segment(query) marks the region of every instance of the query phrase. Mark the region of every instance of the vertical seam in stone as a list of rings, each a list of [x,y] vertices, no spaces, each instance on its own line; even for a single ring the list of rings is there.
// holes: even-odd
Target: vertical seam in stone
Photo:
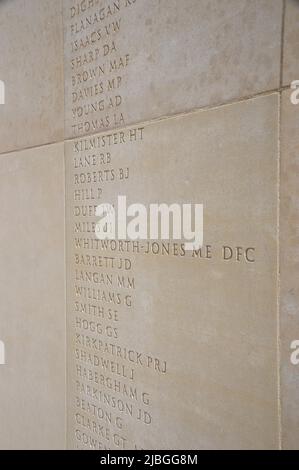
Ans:
[[[277,174],[277,376],[278,398],[278,430],[279,448],[281,451],[283,447],[282,442],[282,413],[281,390],[281,339],[280,335],[281,331],[280,312],[280,199],[281,177],[281,121],[282,99],[282,91],[280,91],[278,97],[279,95],[278,110],[278,151]]]
[[[284,38],[285,26],[286,4],[286,0],[283,0],[282,5],[282,14],[281,37],[281,48],[280,71],[280,85],[278,109],[278,152],[277,185],[277,375],[278,397],[278,439],[279,449],[283,450],[282,433],[282,408],[281,385],[281,334],[280,301],[280,288],[281,290],[280,281],[280,211],[281,171],[281,132],[282,96],[283,78],[284,56]]]

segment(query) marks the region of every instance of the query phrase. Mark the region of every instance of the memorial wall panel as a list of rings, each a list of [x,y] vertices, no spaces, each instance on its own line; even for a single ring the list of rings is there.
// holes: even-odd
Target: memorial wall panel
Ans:
[[[279,448],[277,352],[277,254],[278,93],[150,124],[146,123],[106,133],[66,141],[67,239],[68,422],[68,448],[103,449],[226,449]],[[204,205],[204,243],[201,250],[187,251],[181,242],[173,240],[101,241],[95,235],[95,207],[101,203],[117,204],[118,195],[126,196],[128,205],[135,203],[196,203]]]
[[[1,155],[0,160],[0,198],[1,202],[0,221],[0,264],[1,268],[0,281],[0,339],[5,343],[6,361],[0,368],[0,449],[62,449],[65,445],[65,399],[66,395],[65,378],[65,302],[64,223],[64,164],[63,160],[64,144],[53,145]]]

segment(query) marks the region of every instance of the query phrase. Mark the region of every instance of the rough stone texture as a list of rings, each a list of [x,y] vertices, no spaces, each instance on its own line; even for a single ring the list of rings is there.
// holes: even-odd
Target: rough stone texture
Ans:
[[[91,445],[99,448],[192,449],[253,449],[278,448],[277,305],[277,233],[278,93],[240,103],[143,126],[143,131],[128,129],[111,137],[98,140],[100,147],[90,148],[90,137],[80,140],[88,150],[79,153],[80,141],[66,142],[67,198],[68,336],[69,391],[68,396],[68,444],[70,448],[87,448]],[[127,195],[128,203],[179,202],[203,203],[205,208],[204,246],[211,245],[211,260],[203,248],[202,259],[185,254],[171,243],[170,254],[146,254],[146,241],[139,245],[140,252],[121,250],[84,247],[82,239],[95,239],[87,224],[97,219],[91,216],[78,215],[82,208],[102,202],[116,203],[117,195]],[[110,347],[105,351],[105,343],[142,352],[142,365],[120,358]],[[93,386],[107,395],[129,405],[130,413],[108,405],[99,394],[91,397],[87,386]],[[115,381],[137,388],[137,400],[108,387]],[[103,257],[97,267],[88,255],[116,258],[114,266],[105,264]],[[151,416],[151,424],[143,424],[137,418],[140,408]],[[233,247],[233,260],[223,260],[224,245]],[[96,165],[84,167],[84,156],[95,155]],[[103,425],[104,432],[92,432],[88,427],[88,419],[97,426]],[[119,259],[130,259],[131,269],[118,268]],[[104,310],[82,311],[82,304],[96,305]],[[118,321],[109,319],[109,309],[117,311]],[[235,247],[242,247],[242,255],[237,262]],[[98,181],[82,183],[90,173]],[[99,159],[100,152],[106,157],[109,152],[111,163]],[[249,246],[251,262],[245,259],[244,252]],[[111,425],[103,415],[103,411],[111,414]],[[96,273],[92,281],[87,280],[86,273]],[[125,278],[125,285],[119,284],[118,275]],[[91,406],[88,412],[88,403],[95,405],[96,417]],[[145,396],[150,403],[143,404],[142,392]],[[105,181],[99,182],[99,170]],[[151,362],[146,356],[160,360]],[[97,379],[88,370],[98,373]],[[112,275],[111,285],[106,275]],[[99,366],[92,365],[98,358]],[[151,245],[154,252],[158,245]],[[92,331],[99,324],[97,332]]]
[[[134,1],[118,0],[119,10],[113,7],[113,3],[107,0],[103,2],[93,1],[94,6],[78,13],[76,0],[64,0],[65,33],[65,67],[66,137],[98,132],[121,126],[229,101],[278,87],[280,74],[282,0],[138,0]],[[87,26],[87,19],[92,18],[93,25]],[[95,12],[99,20],[94,24]]]
[[[6,152],[58,141],[64,138],[63,45],[62,6],[61,0],[1,0],[0,5],[0,42],[1,46],[0,63],[0,79],[5,82],[6,104],[0,106],[0,153]]]
[[[299,385],[298,366],[292,364],[290,358],[292,351],[290,347],[292,342],[299,339],[299,289],[298,285],[299,273],[299,252],[298,248],[299,232],[299,186],[298,182],[299,160],[298,150],[299,146],[299,130],[298,107],[290,103],[290,91],[286,90],[283,94],[282,107],[281,136],[281,188],[280,195],[281,199],[280,212],[280,306],[281,342],[281,387],[282,409],[282,443],[284,449],[299,449]]]
[[[0,214],[0,263],[1,267],[0,284],[1,307],[0,311],[1,339],[6,345],[6,365],[0,367],[0,449],[44,449],[63,448],[65,441],[65,333],[64,256],[64,208],[63,143],[50,146],[1,155],[0,160],[0,198],[2,202]]]
[[[284,41],[284,51],[283,58],[284,56],[283,69],[283,84],[288,85],[294,80],[299,80],[299,10],[299,0],[286,0],[285,22]]]

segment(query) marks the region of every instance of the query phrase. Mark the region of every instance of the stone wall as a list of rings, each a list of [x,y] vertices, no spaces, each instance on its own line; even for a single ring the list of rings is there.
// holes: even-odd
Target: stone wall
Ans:
[[[299,77],[299,0],[0,0],[0,80],[5,84],[5,104],[0,104],[0,191],[1,195],[0,296],[0,339],[5,345],[5,365],[0,366],[0,448],[173,449],[296,449],[299,445],[299,368],[290,361],[292,341],[299,339],[298,244],[298,126],[298,107],[291,102],[291,83]],[[199,203],[204,205],[204,243],[200,250],[187,251],[180,241],[99,241],[95,235],[96,206],[101,203],[117,204],[118,195],[126,195],[128,203]]]

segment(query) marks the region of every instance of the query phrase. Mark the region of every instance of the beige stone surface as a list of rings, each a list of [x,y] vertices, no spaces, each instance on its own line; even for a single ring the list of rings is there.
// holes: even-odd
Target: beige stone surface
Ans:
[[[281,47],[282,0],[162,0],[131,0],[80,2],[76,0],[64,0],[65,48],[66,137],[105,131],[108,129],[187,111],[198,108],[227,102],[279,87]]]
[[[64,208],[63,143],[54,145],[2,155],[0,159],[0,197],[1,201],[0,220],[0,263],[1,267],[0,284],[0,339],[6,344],[6,365],[0,366],[0,449],[44,449],[63,448],[65,444],[65,306],[64,257]]]
[[[281,200],[280,209],[280,309],[281,343],[281,388],[282,410],[282,443],[284,449],[299,449],[299,378],[298,373],[299,365],[293,365],[290,360],[292,351],[291,344],[294,340],[299,340],[299,289],[298,285],[299,273],[299,254],[298,250],[299,230],[298,222],[299,216],[299,183],[298,179],[299,169],[299,157],[298,153],[299,143],[299,132],[298,107],[290,103],[290,91],[286,90],[283,94],[282,107],[281,134],[281,189],[280,196]]]
[[[279,447],[277,353],[277,234],[278,94],[272,94],[243,102],[124,130],[66,142],[67,201],[67,231],[68,443],[69,448],[144,449],[271,449]],[[115,203],[118,195],[126,195],[128,203],[204,203],[204,246],[201,254],[185,253],[180,244],[153,241],[147,254],[147,242],[102,245],[93,234],[94,206],[101,202]],[[224,260],[224,246],[232,248],[232,259]]]
[[[0,63],[0,80],[4,81],[6,92],[6,104],[0,106],[0,153],[59,141],[64,139],[64,122],[63,46],[62,0],[1,0],[0,5],[0,42],[1,46]]]
[[[283,66],[283,84],[288,85],[295,80],[299,80],[299,46],[298,48],[299,40],[299,4],[298,0],[286,0],[285,20],[284,41]]]

